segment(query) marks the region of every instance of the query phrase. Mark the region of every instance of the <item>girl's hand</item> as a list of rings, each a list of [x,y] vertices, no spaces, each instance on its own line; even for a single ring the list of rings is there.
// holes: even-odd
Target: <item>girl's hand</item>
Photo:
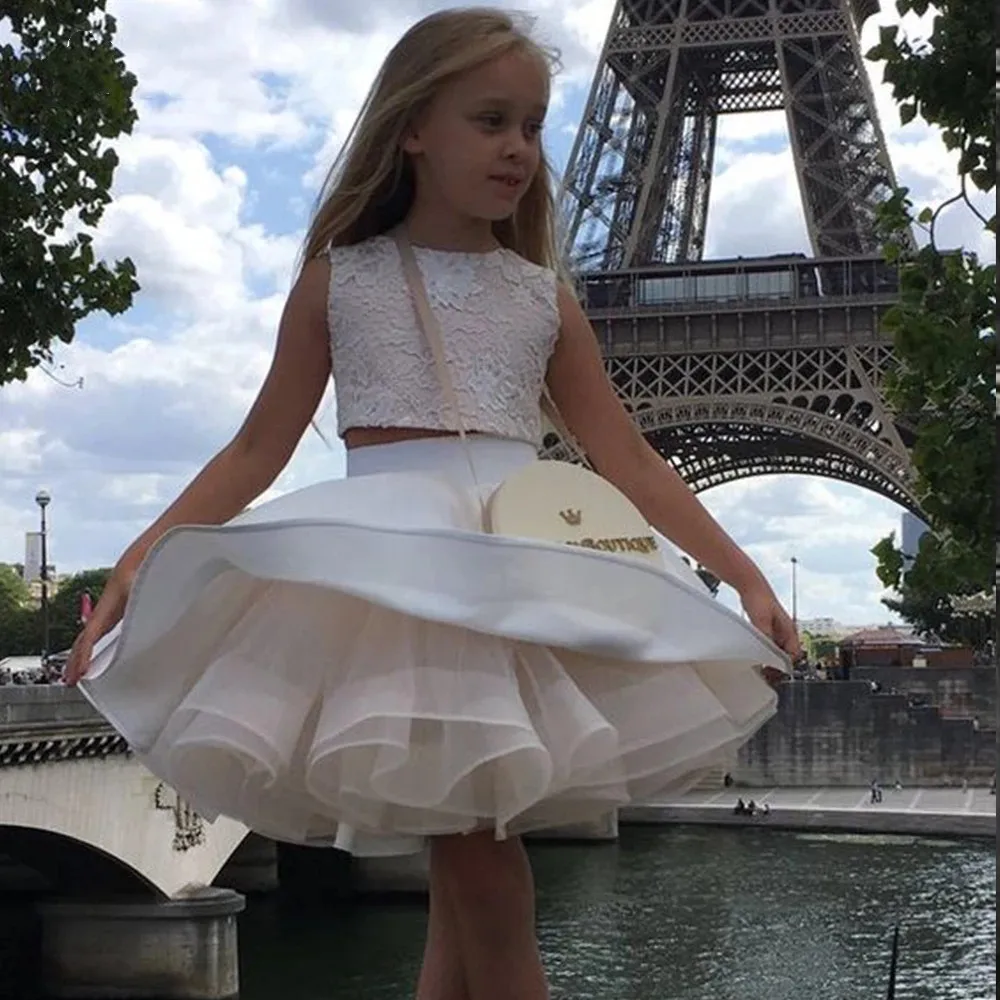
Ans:
[[[740,593],[742,605],[749,619],[754,626],[770,638],[793,660],[801,656],[801,649],[795,625],[766,582],[760,581],[749,586]]]
[[[74,686],[85,674],[91,662],[94,644],[122,618],[134,577],[134,572],[116,568],[110,577],[91,615],[75,641],[65,667],[63,678],[66,686]]]

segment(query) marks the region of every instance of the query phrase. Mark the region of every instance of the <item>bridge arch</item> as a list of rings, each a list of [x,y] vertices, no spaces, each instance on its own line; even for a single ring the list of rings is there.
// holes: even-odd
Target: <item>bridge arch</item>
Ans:
[[[733,398],[669,398],[634,407],[632,417],[651,445],[671,462],[695,492],[741,479],[782,473],[812,475],[860,486],[889,499],[920,517],[921,511],[912,487],[912,469],[897,427],[882,425],[877,412],[862,399],[842,395],[817,393],[793,399],[760,400]],[[547,436],[543,456],[573,461],[574,453],[554,435]]]
[[[49,829],[14,825],[0,826],[0,855],[5,855],[15,865],[29,869],[39,877],[46,891],[55,891],[61,897],[162,897],[163,893],[145,873],[106,851],[103,846]]]
[[[88,871],[97,870],[125,894],[149,892],[160,898],[172,898],[188,888],[210,885],[249,831],[245,826],[224,816],[208,824],[132,756],[124,751],[90,759],[66,759],[65,736],[51,756],[39,750],[29,754],[34,763],[0,767],[0,850],[44,875],[61,876],[64,882],[88,879]],[[51,869],[72,862],[80,867],[74,875]]]

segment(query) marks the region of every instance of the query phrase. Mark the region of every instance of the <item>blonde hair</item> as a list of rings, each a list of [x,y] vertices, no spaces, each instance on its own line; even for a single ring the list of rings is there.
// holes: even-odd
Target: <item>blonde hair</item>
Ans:
[[[403,221],[412,206],[415,190],[414,166],[401,147],[406,130],[447,82],[496,58],[516,51],[537,57],[550,73],[558,61],[555,52],[532,40],[510,14],[493,8],[450,9],[426,17],[408,30],[387,56],[342,150],[325,180],[303,247],[303,263],[323,254],[328,246],[350,245],[384,233]],[[557,247],[552,171],[543,153],[539,168],[512,217],[493,224],[496,240],[528,260],[563,273]]]

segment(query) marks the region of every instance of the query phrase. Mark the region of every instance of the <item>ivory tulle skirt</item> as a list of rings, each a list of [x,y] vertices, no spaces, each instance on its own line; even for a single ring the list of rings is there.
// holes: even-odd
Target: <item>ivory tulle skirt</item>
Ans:
[[[128,741],[141,761],[209,820],[225,814],[272,838],[299,843],[331,843],[360,855],[418,851],[425,836],[489,828],[499,837],[596,818],[618,806],[689,785],[725,760],[775,712],[775,695],[759,674],[760,665],[788,668],[773,643],[711,597],[697,575],[665,544],[662,571],[647,561],[555,544],[484,534],[466,457],[457,440],[437,438],[357,449],[348,454],[348,478],[312,486],[249,510],[225,526],[175,527],[153,546],[138,573],[123,621],[99,646],[81,689]],[[526,443],[475,437],[471,441],[478,481],[492,485],[536,456]]]

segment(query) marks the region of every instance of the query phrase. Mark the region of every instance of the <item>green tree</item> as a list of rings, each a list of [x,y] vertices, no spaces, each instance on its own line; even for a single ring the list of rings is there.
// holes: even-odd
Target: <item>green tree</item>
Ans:
[[[821,661],[834,662],[838,651],[838,644],[836,639],[827,634],[804,632],[801,637],[808,660],[813,663]]]
[[[9,564],[0,563],[0,615],[18,609],[27,603],[30,598],[29,588],[17,570]]]
[[[939,630],[950,626],[937,620],[949,593],[967,594],[988,588],[992,579],[995,442],[994,413],[996,264],[983,264],[974,252],[939,247],[936,230],[943,212],[954,209],[970,212],[987,231],[996,234],[996,214],[986,218],[970,197],[970,191],[992,192],[996,184],[996,138],[994,45],[994,13],[991,6],[978,0],[937,0],[929,37],[915,40],[895,27],[885,27],[868,57],[884,63],[884,80],[891,85],[904,125],[918,117],[941,130],[943,144],[957,155],[956,192],[941,204],[916,211],[906,188],[899,188],[881,210],[879,221],[889,261],[899,262],[900,302],[886,313],[885,328],[892,333],[898,365],[886,386],[890,404],[915,430],[912,459],[916,472],[915,492],[934,535],[933,544],[924,544],[903,578],[903,556],[891,535],[875,546],[880,581],[901,595],[891,606],[920,628],[937,621]],[[925,14],[930,6],[926,0],[897,0],[899,14]],[[925,230],[926,240],[918,249],[908,244],[913,225]]]
[[[29,588],[17,570],[8,564],[0,564],[0,659],[10,656],[38,654],[41,648],[41,631],[35,621],[37,612],[31,601]]]
[[[136,82],[113,43],[116,21],[105,13],[106,0],[8,0],[0,6],[0,29],[10,29],[14,40],[0,45],[0,355],[0,384],[25,377],[31,367],[50,359],[53,342],[71,342],[77,322],[97,310],[117,315],[129,307],[137,287],[133,263],[128,258],[109,265],[95,259],[90,228],[98,223],[108,202],[117,157],[108,142],[131,131],[136,118],[131,97]]]
[[[939,536],[927,533],[921,541],[919,556],[906,572],[901,585],[895,584],[899,598],[886,598],[883,603],[911,625],[921,635],[934,635],[945,641],[976,647],[982,645],[992,630],[996,606],[976,614],[957,612],[952,599],[953,595],[970,593],[967,567],[962,552],[943,544]],[[881,562],[891,567],[886,579],[894,580],[900,571],[891,539],[883,539],[874,549]]]
[[[28,601],[29,593],[25,584],[11,568],[0,564],[0,658],[15,655],[38,655],[43,647],[43,624],[42,615],[37,603]],[[111,568],[100,568],[81,572],[64,579],[49,602],[49,652],[56,653],[67,650],[72,644],[81,626],[82,595],[89,592],[93,605],[97,602],[111,573]]]
[[[38,656],[42,649],[42,630],[41,615],[35,606],[29,605],[19,609],[11,615],[0,620],[0,660],[9,656]]]
[[[102,568],[84,571],[64,579],[50,604],[49,615],[50,639],[49,643],[50,651],[54,653],[66,650],[71,646],[81,626],[81,608],[83,595],[88,592],[93,603],[97,602],[111,573],[111,568]]]

